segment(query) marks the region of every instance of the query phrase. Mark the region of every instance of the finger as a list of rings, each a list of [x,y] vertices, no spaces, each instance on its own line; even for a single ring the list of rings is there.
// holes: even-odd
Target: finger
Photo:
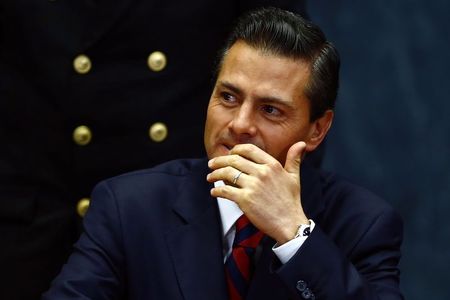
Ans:
[[[240,189],[232,186],[230,185],[223,185],[225,186],[216,187],[212,188],[210,192],[211,196],[215,197],[219,197],[228,199],[238,204],[239,206],[239,195]]]
[[[214,182],[219,180],[223,180],[228,182],[232,182],[233,179],[236,173],[237,174],[241,171],[229,166],[225,166],[227,167],[220,168],[213,171],[207,175],[207,181],[210,182]]]
[[[295,174],[299,174],[301,161],[305,151],[306,147],[306,143],[302,141],[296,143],[290,147],[287,153],[285,165],[285,170],[290,173]]]
[[[257,146],[252,144],[239,144],[235,146],[230,150],[230,154],[236,154],[248,159],[249,160],[254,162],[258,164],[264,164],[273,163],[276,159]]]
[[[211,159],[208,163],[209,168],[213,170],[230,166],[238,170],[240,170],[247,174],[255,174],[258,166],[253,162],[241,156],[236,154],[221,156]]]
[[[213,182],[221,180],[226,181],[227,183],[239,186],[242,186],[245,182],[248,176],[248,175],[243,172],[232,167],[226,167],[215,170],[207,175],[207,181],[209,182]]]

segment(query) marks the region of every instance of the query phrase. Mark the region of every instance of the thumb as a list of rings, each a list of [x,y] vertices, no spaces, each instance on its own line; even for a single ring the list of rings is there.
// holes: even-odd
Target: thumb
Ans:
[[[300,164],[305,152],[306,147],[306,143],[302,141],[301,141],[292,145],[289,149],[287,153],[285,164],[284,168],[287,172],[295,174],[299,174],[300,170]]]

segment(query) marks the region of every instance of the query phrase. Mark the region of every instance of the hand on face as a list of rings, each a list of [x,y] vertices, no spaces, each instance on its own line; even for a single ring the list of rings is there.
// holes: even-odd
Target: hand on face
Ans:
[[[273,237],[280,245],[292,239],[297,231],[298,225],[308,223],[308,219],[304,214],[300,199],[300,165],[306,146],[305,142],[298,142],[291,146],[288,151],[284,167],[274,158],[253,144],[239,144],[232,148],[229,155],[214,158],[209,161],[209,166],[213,171],[206,177],[209,182],[221,180],[230,183],[224,186],[211,189],[211,196],[226,198],[236,202],[241,209],[253,224],[264,233]],[[230,184],[238,173],[242,172],[234,184]]]

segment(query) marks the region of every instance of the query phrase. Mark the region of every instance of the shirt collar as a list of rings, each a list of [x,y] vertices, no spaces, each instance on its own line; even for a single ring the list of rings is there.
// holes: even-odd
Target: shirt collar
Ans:
[[[229,231],[232,227],[236,221],[243,213],[239,206],[234,202],[225,198],[217,197],[218,206],[220,214],[221,219],[223,236],[226,236]],[[213,186],[218,187],[226,185],[223,181],[216,181]]]

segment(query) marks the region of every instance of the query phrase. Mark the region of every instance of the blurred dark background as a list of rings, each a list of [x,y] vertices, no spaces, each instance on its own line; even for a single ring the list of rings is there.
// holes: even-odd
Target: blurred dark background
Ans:
[[[405,232],[403,248],[401,285],[406,299],[450,299],[449,275],[450,263],[450,228],[449,222],[450,204],[450,97],[450,17],[450,2],[442,0],[428,1],[331,1],[317,0],[308,2],[308,12],[312,20],[321,26],[340,51],[342,60],[341,83],[335,122],[327,143],[324,167],[333,170],[374,191],[389,201],[404,216]]]

